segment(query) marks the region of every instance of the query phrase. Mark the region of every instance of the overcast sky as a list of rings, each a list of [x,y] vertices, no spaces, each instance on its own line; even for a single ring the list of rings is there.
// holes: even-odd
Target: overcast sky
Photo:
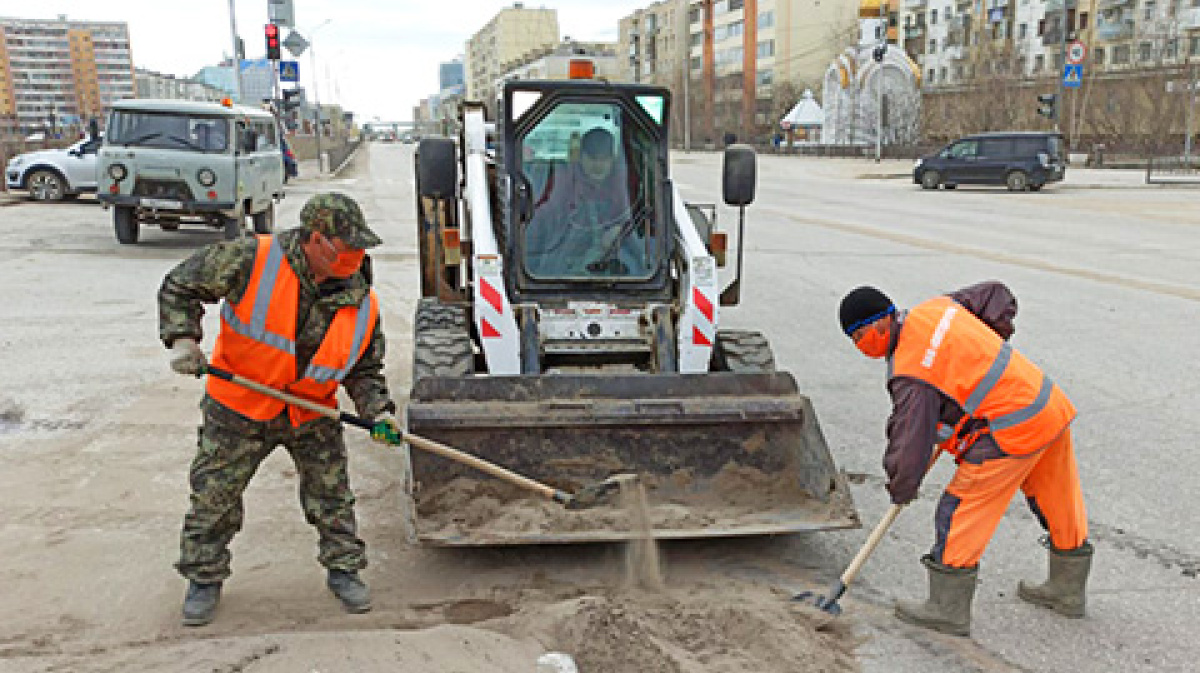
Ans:
[[[315,45],[316,66],[320,75],[317,84],[322,102],[338,101],[362,119],[410,120],[413,105],[438,89],[438,64],[461,55],[467,39],[510,2],[475,0],[294,0],[297,29]],[[228,0],[38,0],[34,1],[0,0],[0,17],[52,19],[63,13],[70,19],[123,21],[129,24],[134,62],[137,67],[186,77],[232,52]],[[583,40],[617,41],[619,19],[653,0],[549,0],[524,2],[526,7],[557,8],[561,35]],[[264,57],[263,25],[267,22],[267,0],[235,0],[237,28],[246,45],[247,58]],[[299,58],[302,83],[311,88],[312,64],[309,52]],[[310,31],[327,20],[331,21],[311,35]]]

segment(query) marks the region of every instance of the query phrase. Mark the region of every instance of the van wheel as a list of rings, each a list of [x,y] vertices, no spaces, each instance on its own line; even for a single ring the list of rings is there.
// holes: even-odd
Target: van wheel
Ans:
[[[1044,185],[1040,184],[1030,184],[1029,186],[1029,190],[1033,192],[1037,192],[1041,190],[1042,189]]]
[[[271,203],[265,211],[252,215],[254,232],[258,234],[270,234],[273,230],[275,219],[275,212],[274,203]]]
[[[1029,184],[1029,179],[1025,172],[1019,170],[1015,170],[1008,173],[1006,177],[1006,183],[1009,190],[1015,192],[1027,191]]]
[[[231,241],[240,239],[244,234],[244,216],[231,217],[223,216],[223,222],[224,238]]]
[[[114,209],[114,225],[117,241],[122,244],[137,244],[139,237],[139,223],[135,216],[134,208],[130,206],[116,206]]]
[[[927,170],[922,173],[921,181],[921,185],[924,189],[931,190],[937,189],[941,181],[941,177],[939,172],[935,170]]]

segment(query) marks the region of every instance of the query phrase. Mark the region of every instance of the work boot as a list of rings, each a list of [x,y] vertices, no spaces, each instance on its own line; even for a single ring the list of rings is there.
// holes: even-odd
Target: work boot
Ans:
[[[222,582],[206,583],[190,581],[182,609],[182,623],[186,626],[201,626],[209,624],[213,620],[216,607],[220,598]]]
[[[370,611],[371,605],[368,588],[364,582],[360,579],[357,571],[336,570],[332,569],[328,571],[327,587],[341,600],[346,611],[350,613],[364,613]]]
[[[1078,548],[1070,550],[1058,550],[1047,540],[1045,544],[1048,550],[1048,580],[1043,584],[1034,584],[1020,581],[1018,587],[1018,596],[1025,601],[1054,610],[1067,617],[1080,618],[1084,617],[1086,600],[1085,591],[1091,565],[1094,548],[1087,540]]]
[[[944,633],[961,636],[969,636],[971,616],[971,604],[975,590],[978,568],[955,568],[943,565],[933,560],[932,556],[926,555],[921,559],[929,572],[929,598],[924,602],[898,601],[895,610],[896,616],[905,622]]]

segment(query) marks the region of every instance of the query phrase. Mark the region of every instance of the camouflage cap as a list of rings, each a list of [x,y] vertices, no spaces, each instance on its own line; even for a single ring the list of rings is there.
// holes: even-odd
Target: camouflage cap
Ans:
[[[357,203],[345,194],[333,192],[315,194],[305,204],[299,214],[302,226],[315,231],[319,231],[327,236],[338,238],[353,248],[364,249],[379,245],[383,242],[367,225],[364,217]]]

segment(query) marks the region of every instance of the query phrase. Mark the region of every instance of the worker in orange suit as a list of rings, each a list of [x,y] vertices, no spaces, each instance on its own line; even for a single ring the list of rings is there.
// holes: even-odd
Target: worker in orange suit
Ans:
[[[1049,579],[1042,584],[1019,583],[1019,597],[1071,617],[1084,616],[1086,583],[1093,554],[1069,427],[1077,412],[1068,398],[1048,376],[1008,343],[1017,309],[1015,297],[1002,282],[983,282],[924,302],[907,311],[899,311],[884,293],[873,287],[860,287],[845,295],[838,311],[843,331],[867,358],[886,358],[893,409],[887,424],[888,447],[883,461],[893,504],[912,502],[938,446],[953,456],[958,466],[937,507],[935,517],[936,540],[931,551],[921,559],[929,572],[929,598],[922,603],[898,602],[895,615],[903,621],[950,634],[969,636],[972,603],[981,556],[1018,488],[1048,534],[1043,541],[1049,551]]]

